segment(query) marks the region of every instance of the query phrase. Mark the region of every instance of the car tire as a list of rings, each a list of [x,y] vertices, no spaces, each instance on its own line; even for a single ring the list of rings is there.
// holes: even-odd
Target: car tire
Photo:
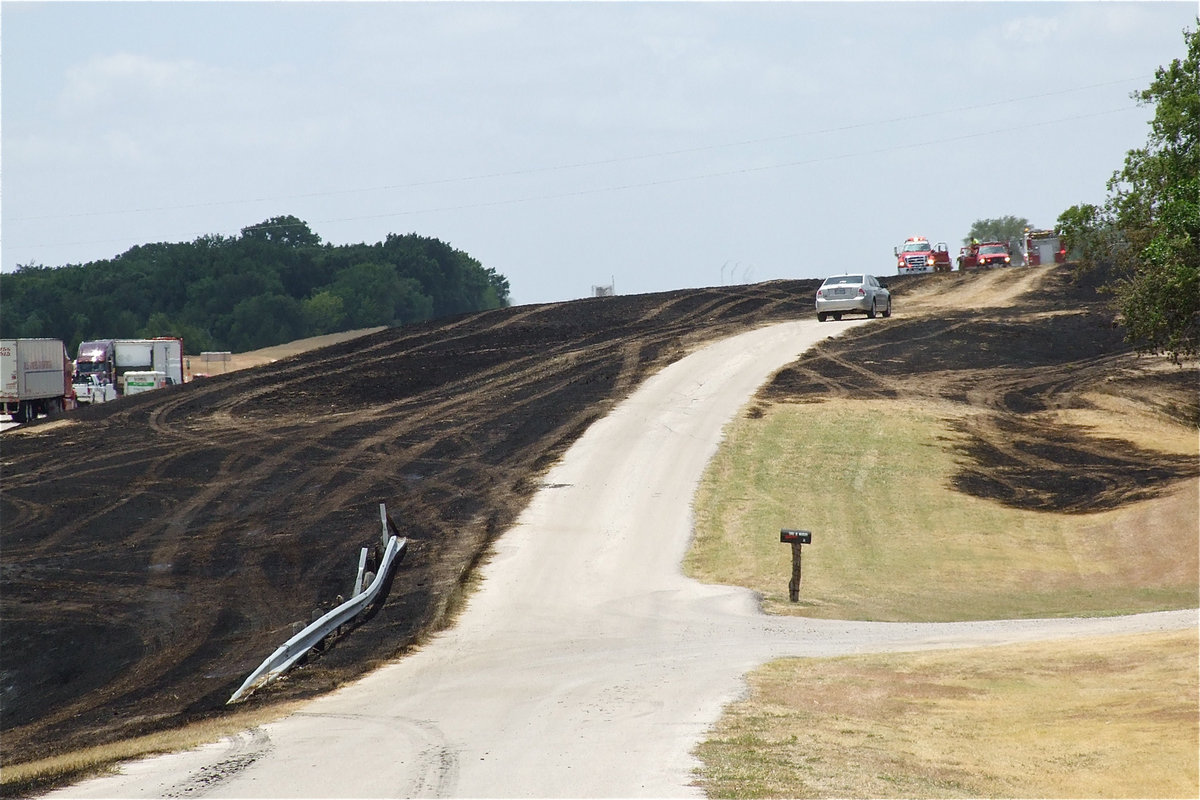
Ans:
[[[892,311],[892,307],[890,298],[889,298],[885,309],[882,315],[885,318],[890,318]]]
[[[867,312],[867,316],[870,320],[876,318],[877,314],[876,302],[873,298],[871,306]]]
[[[824,312],[818,312],[817,317],[819,322],[825,322],[827,319],[827,314]]]
[[[842,313],[840,312],[834,312],[834,319],[837,321],[841,321],[842,317]]]

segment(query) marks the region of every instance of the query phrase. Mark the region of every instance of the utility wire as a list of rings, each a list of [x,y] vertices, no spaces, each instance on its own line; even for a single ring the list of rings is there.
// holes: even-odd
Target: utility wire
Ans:
[[[909,122],[952,114],[957,115],[988,108],[1032,101],[1136,81],[1144,81],[1147,75],[1104,82],[941,110],[934,110],[885,119],[737,141],[642,154],[514,170],[405,183],[289,195],[128,209],[118,209],[10,218],[11,222],[33,221],[181,210],[254,203],[306,199],[373,192],[430,187],[459,183],[491,180],[664,158],[815,136],[840,133],[865,128]]]
[[[314,220],[308,224],[316,225],[420,215],[424,214],[479,209],[632,190],[791,168],[920,148],[1055,125],[1130,111],[1131,106],[1117,108],[971,133],[879,148],[729,170],[562,192],[455,205],[401,210],[383,213]],[[27,245],[21,249],[29,249],[67,245],[99,244],[126,241],[121,239],[106,239]],[[273,227],[268,225],[254,225],[254,230],[264,230]]]

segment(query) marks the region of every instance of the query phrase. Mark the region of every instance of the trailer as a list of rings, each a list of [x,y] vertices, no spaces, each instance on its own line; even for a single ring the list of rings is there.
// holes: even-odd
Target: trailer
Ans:
[[[31,422],[40,415],[53,416],[76,407],[72,381],[71,363],[63,341],[56,339],[2,339],[0,343],[0,403],[4,412],[17,422]]]
[[[130,371],[124,374],[124,392],[126,396],[161,388],[167,385],[165,373],[158,371]]]

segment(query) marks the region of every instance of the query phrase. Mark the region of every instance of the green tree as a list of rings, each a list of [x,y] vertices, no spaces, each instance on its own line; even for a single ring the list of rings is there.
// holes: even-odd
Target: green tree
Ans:
[[[277,294],[262,294],[242,300],[234,307],[228,336],[231,349],[239,351],[253,350],[300,338],[302,314],[300,303],[292,298]]]
[[[346,318],[345,306],[342,297],[327,290],[324,290],[302,301],[302,314],[305,323],[307,336],[323,335],[341,330]]]
[[[393,324],[394,308],[401,292],[399,281],[395,271],[390,265],[373,262],[363,262],[352,266],[342,271],[332,286],[330,291],[341,299],[346,310],[347,321],[351,328],[359,328]]]
[[[272,217],[257,225],[245,227],[241,230],[242,238],[281,245],[288,247],[319,246],[321,242],[320,237],[312,231],[304,221],[292,215]]]
[[[1,276],[0,336],[51,336],[75,344],[84,339],[117,338],[167,334],[183,336],[186,351],[269,346],[293,338],[366,326],[403,324],[443,315],[494,308],[507,303],[508,280],[442,241],[413,234],[388,236],[384,243],[326,246],[302,219],[281,215],[243,229],[240,236],[203,235],[191,242],[138,244],[111,260],[57,267],[29,264]]]
[[[1130,341],[1146,352],[1169,354],[1176,362],[1181,355],[1197,355],[1200,323],[1200,33],[1184,30],[1186,56],[1158,69],[1150,87],[1133,95],[1142,104],[1156,104],[1147,146],[1127,152],[1124,167],[1113,175],[1108,184],[1107,218],[1122,237],[1124,246],[1112,250],[1112,259],[1118,276],[1113,286]]]
[[[1025,230],[1031,226],[1027,219],[1008,215],[994,219],[984,219],[976,220],[972,225],[967,235],[963,240],[963,245],[969,245],[973,240],[999,242],[1006,242],[1014,254],[1022,251]]]
[[[1102,210],[1095,205],[1086,203],[1073,206],[1059,216],[1056,226],[1063,238],[1063,245],[1072,259],[1090,265],[1107,254],[1104,232],[1107,228],[1102,218]]]

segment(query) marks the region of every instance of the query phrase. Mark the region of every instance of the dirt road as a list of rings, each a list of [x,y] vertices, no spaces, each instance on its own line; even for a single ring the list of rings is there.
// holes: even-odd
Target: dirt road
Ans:
[[[917,625],[850,623],[764,617],[748,591],[700,584],[681,576],[678,565],[690,536],[690,497],[727,421],[769,375],[819,338],[849,330],[806,321],[767,327],[714,344],[664,369],[585,433],[550,472],[528,509],[499,541],[482,583],[457,625],[412,655],[308,706],[298,713],[208,748],[130,765],[122,776],[89,781],[60,794],[65,797],[318,797],[519,797],[636,797],[701,796],[691,784],[692,750],[739,688],[745,672],[769,658],[988,645],[1047,638],[1193,627],[1196,611],[1101,619]]]

